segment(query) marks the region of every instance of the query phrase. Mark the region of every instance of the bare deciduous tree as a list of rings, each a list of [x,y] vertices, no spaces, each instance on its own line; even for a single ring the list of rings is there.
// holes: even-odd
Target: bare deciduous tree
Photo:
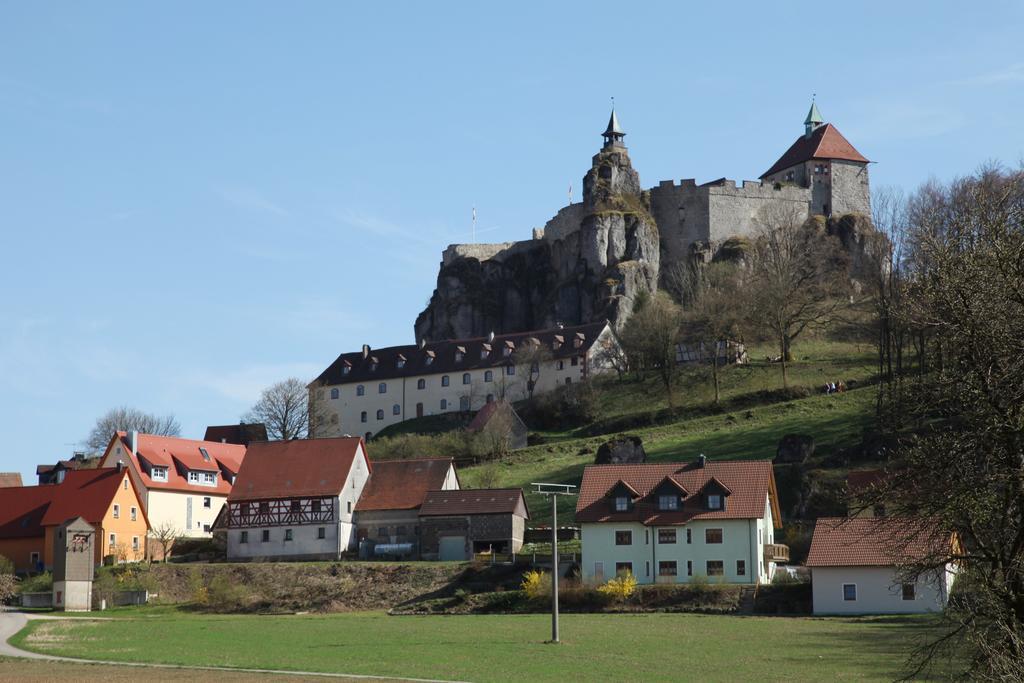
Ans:
[[[167,562],[174,542],[181,532],[169,519],[156,526],[151,528],[149,535],[161,549],[161,558],[163,562]]]
[[[756,331],[778,343],[783,385],[788,386],[787,365],[792,359],[792,343],[804,331],[832,323],[840,309],[848,304],[848,269],[837,239],[828,235],[820,224],[813,218],[806,220],[797,207],[774,206],[758,217],[758,229],[748,259],[747,301],[748,319]]]
[[[680,338],[683,312],[666,292],[657,292],[646,300],[640,308],[634,312],[627,322],[620,338],[632,368],[655,372],[663,384],[670,409],[674,406],[673,386],[679,371],[677,359],[677,348]]]
[[[516,349],[512,356],[513,363],[517,366],[517,372],[525,383],[528,399],[532,401],[537,384],[545,367],[552,360],[552,351],[535,337],[529,337]]]
[[[689,298],[690,304],[683,314],[682,340],[688,343],[710,351],[715,404],[720,402],[719,345],[737,338],[741,321],[740,310],[740,285],[739,272],[736,266],[728,263],[715,263],[704,268],[693,281]]]
[[[106,447],[115,432],[120,431],[137,431],[141,433],[168,436],[180,436],[180,425],[173,415],[159,416],[141,411],[136,408],[123,407],[111,409],[97,420],[95,425],[86,439],[85,445],[94,452],[100,451]]]
[[[904,447],[897,452],[888,483],[877,495],[893,502],[888,508],[936,522],[942,529],[956,531],[963,543],[945,545],[905,569],[910,577],[928,578],[950,563],[959,564],[966,589],[949,604],[946,636],[920,651],[919,665],[926,665],[947,646],[971,667],[963,678],[998,681],[1024,680],[1024,364],[1022,360],[1021,331],[1024,327],[1024,169],[1013,172],[987,166],[974,175],[945,185],[931,184],[922,188],[910,203],[906,276],[910,281],[898,309],[914,328],[925,329],[937,362],[906,378],[883,379],[896,385],[887,395],[888,413],[899,418]]]
[[[266,425],[268,436],[271,440],[287,440],[303,438],[310,434],[311,422],[314,435],[316,428],[316,420],[311,418],[317,414],[317,408],[311,408],[307,386],[295,377],[274,384],[263,391],[258,401],[243,418],[243,422],[260,422]]]

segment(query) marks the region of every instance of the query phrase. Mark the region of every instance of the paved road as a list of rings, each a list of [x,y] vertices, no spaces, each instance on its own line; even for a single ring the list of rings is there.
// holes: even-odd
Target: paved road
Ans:
[[[30,614],[0,608],[0,637],[0,656],[32,659],[147,668],[205,671],[216,671],[284,676],[318,677],[353,680],[406,681],[417,683],[451,683],[434,679],[402,678],[391,678],[357,674],[330,673],[246,668],[192,666],[149,663],[137,663],[82,659],[35,653],[19,649],[8,643],[8,639],[24,628],[29,620],[42,619],[60,619],[64,617]]]

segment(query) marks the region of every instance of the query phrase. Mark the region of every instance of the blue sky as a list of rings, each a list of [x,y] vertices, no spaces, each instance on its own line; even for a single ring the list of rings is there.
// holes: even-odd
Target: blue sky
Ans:
[[[412,323],[433,290],[440,253],[448,243],[469,240],[471,206],[477,206],[480,242],[525,239],[565,203],[569,183],[578,191],[615,97],[633,161],[647,187],[662,179],[757,178],[798,135],[813,92],[823,113],[872,161],[872,184],[912,188],[932,176],[947,180],[993,158],[1014,164],[1024,156],[1024,5],[1015,2],[807,3],[357,3],[324,2],[26,3],[1,0],[0,9],[0,428],[5,438],[0,469],[32,473],[36,464],[68,456],[103,411],[121,404],[178,416],[186,436],[201,436],[205,425],[236,422],[265,385],[291,375],[311,379],[343,350],[412,342]]]

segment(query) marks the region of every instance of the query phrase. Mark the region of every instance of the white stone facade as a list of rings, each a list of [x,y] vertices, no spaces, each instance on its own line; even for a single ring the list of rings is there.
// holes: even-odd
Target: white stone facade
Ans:
[[[950,565],[946,571],[910,584],[905,584],[894,567],[872,567],[850,566],[846,567],[813,567],[812,574],[813,611],[815,615],[902,614],[937,612],[944,610],[956,574]]]
[[[497,365],[489,368],[478,368],[381,379],[377,381],[354,382],[310,387],[311,413],[316,416],[315,434],[317,438],[346,435],[372,437],[387,426],[417,417],[478,410],[490,400],[520,401],[528,397],[527,384],[529,368],[515,365]],[[563,385],[581,382],[592,376],[610,371],[606,356],[597,350],[609,345],[617,346],[618,342],[610,327],[606,327],[582,355],[543,362],[533,394],[541,395]]]
[[[599,583],[615,576],[622,563],[628,563],[631,572],[640,584],[663,583],[691,583],[696,576],[705,577],[712,583],[753,584],[770,582],[775,570],[775,562],[765,562],[765,545],[774,543],[774,527],[770,503],[766,498],[765,513],[761,518],[712,520],[694,520],[684,525],[662,526],[646,526],[638,522],[606,522],[581,524],[582,550],[581,574],[586,583]],[[624,543],[619,532],[629,532],[629,543]],[[716,574],[717,563],[721,563],[721,574]]]

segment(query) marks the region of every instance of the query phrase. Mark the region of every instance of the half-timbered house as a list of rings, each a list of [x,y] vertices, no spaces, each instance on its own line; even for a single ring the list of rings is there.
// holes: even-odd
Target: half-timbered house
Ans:
[[[356,546],[354,510],[371,470],[362,438],[345,437],[251,443],[227,503],[226,521],[228,559],[235,560],[274,558],[283,559],[335,559]]]

